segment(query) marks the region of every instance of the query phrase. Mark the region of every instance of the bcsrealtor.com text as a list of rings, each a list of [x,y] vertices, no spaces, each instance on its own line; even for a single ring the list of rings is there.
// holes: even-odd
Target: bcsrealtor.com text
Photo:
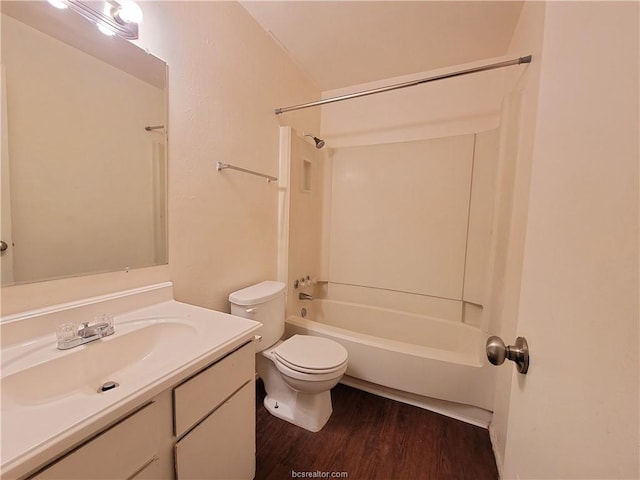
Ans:
[[[291,478],[348,478],[348,472],[326,471],[318,471],[320,470],[312,471],[295,471],[291,470]]]

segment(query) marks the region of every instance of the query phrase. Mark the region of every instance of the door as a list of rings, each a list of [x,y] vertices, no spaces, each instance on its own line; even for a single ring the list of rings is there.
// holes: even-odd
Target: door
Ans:
[[[527,337],[532,358],[527,376],[513,372],[503,477],[524,479],[593,478],[640,478],[639,465],[639,279],[639,153],[638,34],[639,4],[602,2],[548,2],[546,7],[541,71],[517,331],[517,335]]]
[[[11,223],[10,178],[8,141],[7,104],[5,68],[3,64],[1,67],[0,98],[1,110],[1,148],[0,163],[1,167],[0,174],[0,190],[1,194],[0,203],[0,239],[3,243],[0,252],[1,285],[12,285],[14,281],[13,248]]]

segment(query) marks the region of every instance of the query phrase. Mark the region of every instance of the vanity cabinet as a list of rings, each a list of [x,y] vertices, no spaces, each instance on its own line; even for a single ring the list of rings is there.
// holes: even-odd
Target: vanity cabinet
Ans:
[[[253,479],[255,471],[255,344],[251,341],[172,387],[163,391],[105,429],[87,439],[81,444],[28,478],[32,480],[117,479],[155,480],[218,479]]]
[[[68,480],[75,479],[81,480],[92,479],[127,479],[136,477],[158,460],[158,426],[161,421],[161,413],[155,402],[151,402],[135,412],[129,415],[96,437],[77,448],[32,478],[40,480],[64,479]]]
[[[175,467],[178,480],[195,479],[252,479],[255,471],[255,347],[251,342],[174,389],[174,422],[177,441],[175,447]],[[207,396],[201,392],[211,392]]]
[[[255,383],[252,381],[244,385],[240,390],[200,423],[175,445],[175,465],[178,480],[197,479],[253,479],[255,472],[255,416],[246,414],[255,407]]]

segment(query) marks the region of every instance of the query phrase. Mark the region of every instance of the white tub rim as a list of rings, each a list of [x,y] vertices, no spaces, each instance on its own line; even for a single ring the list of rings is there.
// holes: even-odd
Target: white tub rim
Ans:
[[[328,298],[320,298],[312,300],[312,303],[324,303],[344,305],[366,309],[387,312],[393,314],[397,314],[424,319],[446,326],[449,328],[459,328],[463,330],[469,330],[474,331],[481,330],[476,326],[467,324],[454,320],[408,311],[375,305],[371,305],[355,302],[340,300],[336,300]],[[299,316],[294,314],[290,316]]]
[[[286,322],[303,329],[326,334],[347,341],[352,341],[356,339],[365,345],[389,351],[401,352],[413,357],[428,358],[433,361],[438,361],[478,368],[486,367],[479,357],[478,352],[462,352],[446,350],[383,338],[331,325],[311,319],[305,318],[295,315],[288,315]],[[465,327],[474,328],[467,325],[460,324]],[[440,321],[450,323],[446,320]]]

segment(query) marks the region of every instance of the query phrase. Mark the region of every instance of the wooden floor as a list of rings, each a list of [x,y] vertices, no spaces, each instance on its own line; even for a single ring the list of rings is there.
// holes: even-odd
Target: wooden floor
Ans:
[[[263,405],[264,393],[263,384],[259,381],[257,385],[257,457],[256,480],[280,480],[294,478],[296,472],[317,472],[313,478],[347,478],[351,480],[397,479],[472,480],[497,479],[498,475],[487,430],[428,411],[351,388],[340,384],[332,390],[333,414],[329,421],[319,433],[312,433],[270,415]],[[332,476],[332,472],[347,472],[342,477]]]

